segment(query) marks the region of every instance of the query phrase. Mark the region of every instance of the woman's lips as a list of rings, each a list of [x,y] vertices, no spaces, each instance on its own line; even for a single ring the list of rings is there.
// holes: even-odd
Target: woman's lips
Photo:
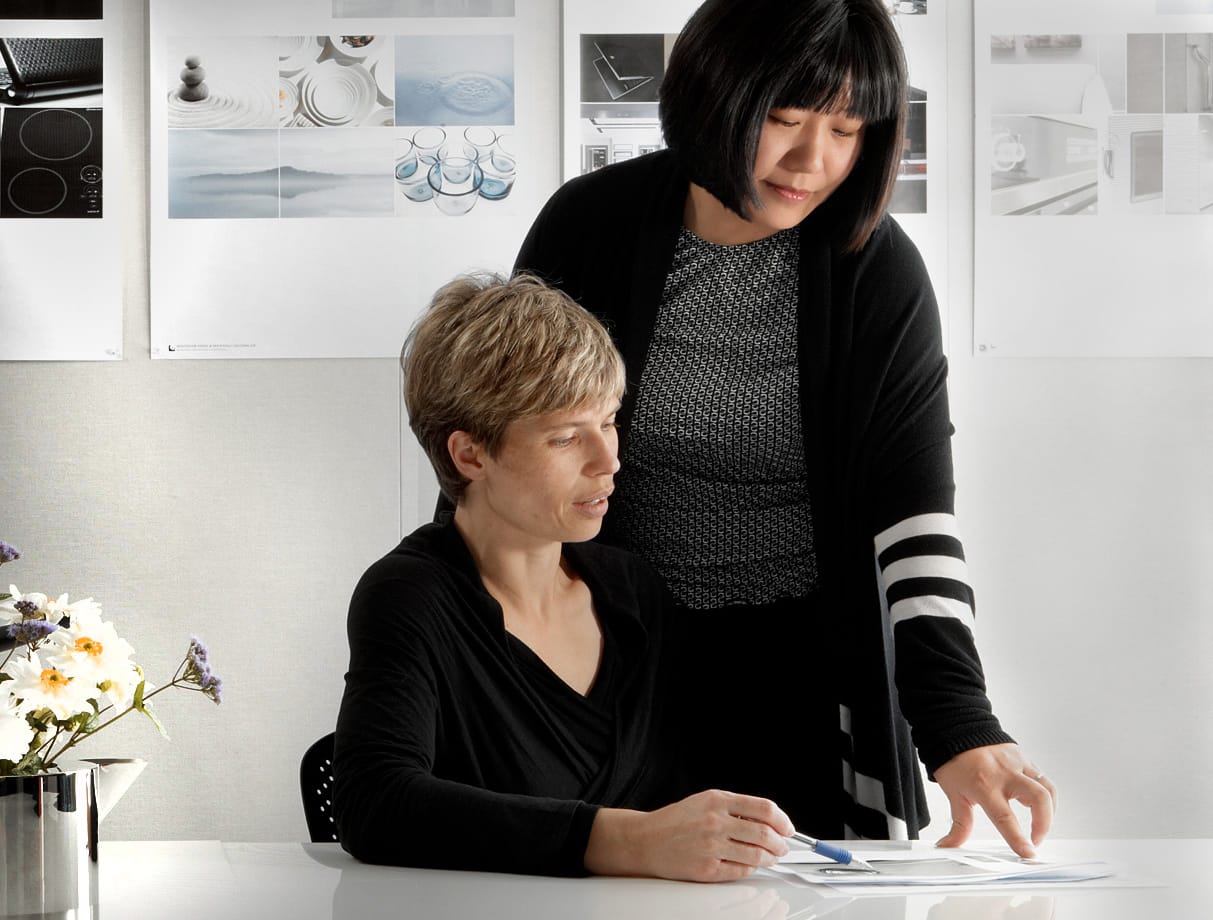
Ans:
[[[812,192],[806,189],[800,189],[782,185],[768,181],[765,183],[778,195],[785,200],[793,202],[802,202],[806,200],[811,196]]]
[[[608,492],[596,497],[583,501],[574,502],[574,506],[582,513],[588,516],[600,518],[604,516],[608,510],[609,504],[608,500],[610,493]]]

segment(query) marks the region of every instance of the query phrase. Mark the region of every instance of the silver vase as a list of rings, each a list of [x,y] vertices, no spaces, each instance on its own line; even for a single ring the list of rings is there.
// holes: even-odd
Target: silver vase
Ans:
[[[0,854],[4,865],[0,876],[0,916],[38,915],[59,920],[91,920],[98,916],[98,821],[96,765],[80,764],[60,772],[49,772],[30,776],[0,777]]]

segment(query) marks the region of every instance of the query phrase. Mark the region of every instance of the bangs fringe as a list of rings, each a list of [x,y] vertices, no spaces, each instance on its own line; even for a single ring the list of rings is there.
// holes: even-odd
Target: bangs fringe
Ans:
[[[907,80],[904,54],[899,44],[890,46],[880,41],[876,29],[851,27],[840,30],[831,46],[799,49],[789,56],[796,62],[776,82],[777,87],[772,106],[778,108],[799,108],[862,119],[867,124],[896,120],[905,102],[904,95]]]

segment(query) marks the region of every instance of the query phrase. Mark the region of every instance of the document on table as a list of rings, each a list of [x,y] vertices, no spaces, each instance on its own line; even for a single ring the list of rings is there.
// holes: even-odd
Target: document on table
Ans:
[[[1099,861],[1074,861],[1058,862],[1022,859],[1013,855],[963,849],[909,850],[874,849],[870,851],[851,847],[852,855],[871,864],[878,871],[874,873],[852,869],[823,859],[808,850],[795,849],[772,868],[774,872],[810,883],[844,887],[849,891],[867,888],[938,886],[993,887],[1016,887],[1031,884],[1073,882],[1107,878],[1116,874],[1112,865]]]

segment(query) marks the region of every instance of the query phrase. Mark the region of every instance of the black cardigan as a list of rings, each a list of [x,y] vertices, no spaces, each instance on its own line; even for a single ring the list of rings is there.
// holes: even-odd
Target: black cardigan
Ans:
[[[930,772],[964,749],[1011,740],[993,716],[971,630],[958,620],[932,616],[914,617],[890,629],[878,580],[873,538],[890,526],[917,515],[954,512],[946,373],[936,300],[918,251],[893,219],[885,217],[860,253],[846,254],[834,233],[833,198],[815,210],[800,226],[798,346],[801,408],[814,521],[814,538],[827,610],[833,611],[837,647],[827,651],[844,675],[842,704],[849,710],[849,768],[883,784],[883,807],[878,812],[858,804],[852,787],[846,825],[857,835],[876,838],[891,835],[889,816],[903,821],[911,838],[929,821],[914,744]],[[629,383],[620,417],[624,439],[684,210],[689,183],[670,151],[660,151],[568,181],[545,205],[520,250],[514,270],[533,272],[563,290],[605,322],[625,358]],[[611,540],[609,514],[603,539]]]
[[[613,750],[598,773],[588,776],[585,761],[572,753],[541,682],[528,680],[508,641],[499,604],[485,589],[467,547],[449,517],[421,527],[367,571],[354,590],[348,618],[350,664],[336,728],[334,811],[341,845],[358,859],[373,863],[563,875],[584,874],[583,856],[598,805],[650,809],[665,805],[681,793],[662,725],[662,655],[668,596],[655,572],[634,556],[600,543],[567,544],[563,553],[591,590],[596,614],[616,647]]]

